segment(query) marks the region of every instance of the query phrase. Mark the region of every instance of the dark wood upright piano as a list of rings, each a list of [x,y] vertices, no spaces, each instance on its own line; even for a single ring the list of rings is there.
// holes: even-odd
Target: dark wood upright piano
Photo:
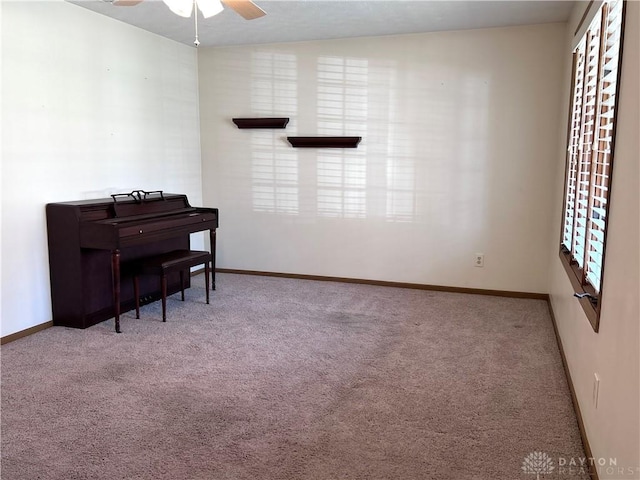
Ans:
[[[212,285],[215,290],[215,264],[216,230],[218,226],[218,209],[194,207],[190,205],[186,195],[137,190],[130,193],[113,195],[111,199],[100,199],[47,204],[46,210],[53,319],[54,325],[85,328],[113,317],[119,332],[120,314],[136,307],[131,274],[127,269],[127,264],[137,259],[170,251],[190,248],[189,234],[208,230],[211,242],[212,266]],[[156,278],[140,278],[140,294],[142,305],[161,298],[160,287]],[[179,274],[168,277],[168,295],[180,290]],[[185,287],[191,286],[187,279]]]

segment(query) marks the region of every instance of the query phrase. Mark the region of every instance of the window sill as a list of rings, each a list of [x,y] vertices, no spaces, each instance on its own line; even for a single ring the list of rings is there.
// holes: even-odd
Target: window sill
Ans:
[[[570,256],[561,249],[560,248],[559,256],[562,264],[568,276],[574,290],[577,294],[588,293],[594,294],[594,292],[588,290],[581,283],[579,274],[574,268],[570,260]],[[597,333],[599,329],[600,307],[600,301],[595,307],[588,298],[575,298],[580,304],[595,333]]]

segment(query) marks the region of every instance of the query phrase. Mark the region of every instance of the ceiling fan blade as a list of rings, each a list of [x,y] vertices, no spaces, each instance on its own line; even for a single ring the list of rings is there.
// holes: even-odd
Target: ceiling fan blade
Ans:
[[[249,20],[255,19],[266,15],[266,12],[250,0],[221,0],[224,4],[246,19]]]
[[[115,6],[134,6],[140,3],[144,0],[113,0],[112,4]]]

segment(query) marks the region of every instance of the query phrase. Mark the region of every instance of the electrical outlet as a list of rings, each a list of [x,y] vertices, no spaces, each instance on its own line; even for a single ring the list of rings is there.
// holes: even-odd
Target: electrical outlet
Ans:
[[[484,254],[482,253],[476,253],[475,255],[474,266],[479,267],[483,267],[484,265]]]
[[[593,402],[594,408],[597,408],[598,404],[599,390],[600,379],[598,374],[594,373],[593,395]]]

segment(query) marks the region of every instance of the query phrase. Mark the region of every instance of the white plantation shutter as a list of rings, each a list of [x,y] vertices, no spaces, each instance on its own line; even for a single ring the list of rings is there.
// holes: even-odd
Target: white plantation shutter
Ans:
[[[568,169],[568,173],[566,177],[567,183],[565,187],[566,194],[565,201],[565,218],[563,228],[563,238],[562,243],[568,251],[572,251],[574,226],[574,215],[576,196],[576,189],[577,173],[579,162],[581,131],[582,105],[583,88],[584,80],[584,46],[585,42],[583,41],[574,54],[574,81],[571,116],[570,118],[567,161]]]
[[[611,160],[612,155],[616,92],[619,65],[620,41],[622,26],[621,20],[622,14],[622,0],[617,0],[603,6],[602,37],[600,59],[600,70],[597,102],[597,112],[592,153],[590,201],[588,219],[588,232],[585,256],[585,273],[586,279],[599,293],[601,284],[601,274],[603,262],[605,231],[605,224],[610,180]]]
[[[594,20],[586,35],[585,47],[584,78],[582,105],[582,114],[578,161],[576,193],[574,212],[573,239],[572,244],[573,258],[583,269],[587,234],[588,214],[590,191],[592,150],[596,113],[596,104],[600,58],[600,32],[601,12]]]
[[[595,292],[596,304],[601,290],[603,261],[605,251],[606,223],[611,176],[618,72],[620,61],[623,9],[623,0],[610,0],[604,2],[574,51],[573,68],[573,87],[569,119],[564,212],[561,239],[562,251],[585,290]]]

